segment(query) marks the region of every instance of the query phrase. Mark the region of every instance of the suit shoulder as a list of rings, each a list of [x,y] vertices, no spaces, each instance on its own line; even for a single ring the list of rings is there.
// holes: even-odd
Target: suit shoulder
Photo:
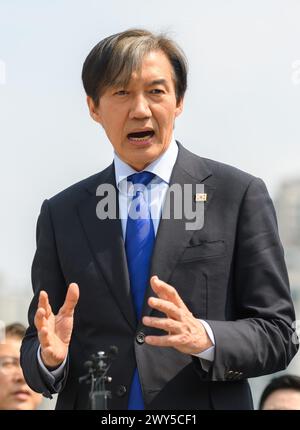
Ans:
[[[180,146],[180,152],[179,163],[184,170],[191,176],[198,179],[205,180],[205,183],[213,188],[217,188],[219,193],[228,197],[229,195],[236,200],[241,200],[249,188],[254,189],[266,189],[264,182],[259,178],[251,174],[231,165],[222,162],[199,156],[191,152]]]
[[[96,190],[97,186],[103,182],[110,172],[111,175],[113,168],[113,164],[102,171],[92,175],[70,186],[53,196],[48,199],[50,206],[65,203],[68,201],[75,203],[80,200],[85,196],[87,191]]]
[[[231,165],[226,164],[222,162],[203,157],[191,152],[185,148],[178,142],[179,146],[180,152],[179,162],[184,169],[191,175],[195,177],[199,177],[199,172],[202,177],[207,177],[212,176],[216,181],[220,182],[225,185],[237,183],[243,184],[245,186],[249,185],[250,182],[257,178],[253,175]]]
[[[258,179],[257,177],[234,166],[225,163],[210,159],[206,158],[201,158],[206,164],[213,174],[220,179],[232,181],[238,181],[243,183],[246,185],[253,181],[254,179]]]
[[[228,198],[230,196],[235,199],[240,200],[248,193],[262,193],[268,195],[267,187],[262,179],[240,169],[236,167],[217,161],[209,159],[203,159],[212,174],[212,184],[217,185],[220,192]]]

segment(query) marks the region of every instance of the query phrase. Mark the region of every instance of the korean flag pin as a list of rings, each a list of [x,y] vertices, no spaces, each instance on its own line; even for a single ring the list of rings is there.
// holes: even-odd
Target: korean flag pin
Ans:
[[[207,200],[207,193],[196,193],[195,196],[195,202],[206,202]]]

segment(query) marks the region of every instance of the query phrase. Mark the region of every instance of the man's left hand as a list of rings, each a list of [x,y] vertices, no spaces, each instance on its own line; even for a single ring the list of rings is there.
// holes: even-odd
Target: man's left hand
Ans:
[[[145,336],[145,342],[150,345],[164,347],[172,347],[183,353],[190,354],[197,354],[207,349],[213,345],[203,325],[199,320],[195,318],[186,306],[177,292],[175,288],[159,279],[157,276],[153,276],[150,280],[151,287],[158,297],[149,297],[148,302],[150,307],[166,314],[166,318],[150,317],[147,316],[143,317],[143,325],[164,330],[169,334],[162,336]]]

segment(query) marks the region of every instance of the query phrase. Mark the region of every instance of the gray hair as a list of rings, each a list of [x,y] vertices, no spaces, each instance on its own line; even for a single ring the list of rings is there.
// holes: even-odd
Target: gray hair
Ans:
[[[172,40],[163,34],[156,35],[149,31],[140,29],[131,29],[108,37],[99,42],[91,51],[84,62],[82,73],[82,81],[87,95],[91,97],[96,105],[98,105],[99,99],[105,90],[109,87],[122,85],[127,86],[131,78],[132,72],[139,71],[144,57],[148,52],[159,50],[163,51],[169,60],[172,66],[176,97],[178,103],[183,99],[187,86],[187,60],[181,48]]]

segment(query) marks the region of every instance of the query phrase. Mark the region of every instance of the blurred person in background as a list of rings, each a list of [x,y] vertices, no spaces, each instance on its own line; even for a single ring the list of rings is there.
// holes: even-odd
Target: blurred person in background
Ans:
[[[5,330],[5,337],[4,342],[0,343],[0,410],[33,410],[37,408],[41,402],[42,396],[34,391],[26,384],[20,364],[20,352],[21,342],[25,334],[26,329],[21,323],[14,323],[7,326]]]
[[[260,401],[259,410],[300,410],[300,377],[295,375],[289,375],[287,374],[282,376],[274,378],[271,381],[265,388],[262,394]]]

